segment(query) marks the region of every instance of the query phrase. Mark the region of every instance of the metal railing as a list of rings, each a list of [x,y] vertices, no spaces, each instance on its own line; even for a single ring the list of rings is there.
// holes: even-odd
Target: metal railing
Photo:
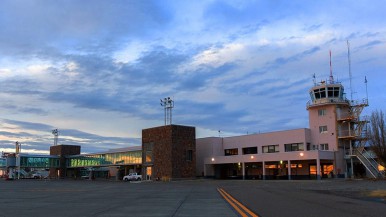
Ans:
[[[383,178],[384,176],[384,174],[380,172],[378,168],[379,164],[373,159],[369,153],[369,152],[366,151],[364,147],[358,147],[355,151],[356,156],[371,174],[374,178]]]

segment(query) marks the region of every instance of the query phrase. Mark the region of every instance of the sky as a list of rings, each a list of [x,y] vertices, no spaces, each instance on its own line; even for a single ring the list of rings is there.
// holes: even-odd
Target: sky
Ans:
[[[333,78],[344,85],[347,97],[358,101],[368,96],[369,106],[362,113],[367,116],[376,110],[384,110],[386,97],[386,20],[384,16],[385,0],[371,1],[296,0],[292,1],[278,0],[216,0],[189,1],[179,0],[110,0],[1,0],[0,8],[0,152],[14,152],[16,141],[22,143],[22,153],[39,154],[49,154],[49,147],[54,144],[53,129],[59,129],[58,144],[81,145],[83,153],[101,152],[111,149],[140,145],[142,129],[164,125],[164,110],[159,100],[170,96],[174,101],[172,124],[196,126],[196,138],[215,136],[228,136],[268,132],[308,127],[308,115],[306,104],[310,99],[308,91],[313,85],[313,75],[317,82],[327,80],[330,74],[330,49]],[[351,59],[351,80],[349,75],[348,46]]]

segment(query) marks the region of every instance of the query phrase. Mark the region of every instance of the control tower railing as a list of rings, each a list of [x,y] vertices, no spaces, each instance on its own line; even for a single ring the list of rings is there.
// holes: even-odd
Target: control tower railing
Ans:
[[[324,99],[310,100],[308,101],[306,107],[307,105],[307,110],[310,107],[323,105],[330,104],[338,104],[336,103],[343,104],[350,104],[350,101],[346,99],[334,98],[322,98]]]

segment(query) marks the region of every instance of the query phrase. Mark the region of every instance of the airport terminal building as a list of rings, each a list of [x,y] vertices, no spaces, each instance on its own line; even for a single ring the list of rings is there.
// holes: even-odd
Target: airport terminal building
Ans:
[[[195,127],[176,125],[171,124],[142,130],[142,145],[121,149],[113,149],[102,153],[86,154],[81,154],[81,146],[55,145],[50,147],[50,155],[31,155],[19,153],[16,146],[16,153],[9,153],[0,158],[0,175],[8,174],[16,178],[27,177],[35,171],[44,169],[49,172],[49,176],[53,178],[101,178],[121,180],[124,175],[135,172],[141,174],[143,179],[152,180],[166,180],[189,179],[200,177],[209,177],[221,179],[310,179],[354,177],[364,176],[376,178],[384,175],[384,171],[374,159],[372,154],[366,150],[365,143],[367,138],[365,128],[367,121],[360,116],[363,109],[368,105],[367,99],[358,102],[346,99],[343,85],[334,81],[331,76],[329,81],[317,83],[309,90],[310,100],[306,105],[309,115],[309,128],[293,129],[281,131],[237,136],[227,137],[220,137],[196,138]]]

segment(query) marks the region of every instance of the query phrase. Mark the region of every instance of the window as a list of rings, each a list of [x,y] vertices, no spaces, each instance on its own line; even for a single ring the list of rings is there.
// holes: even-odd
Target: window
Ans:
[[[318,112],[318,116],[325,116],[326,114],[326,109],[319,109]]]
[[[339,97],[339,95],[340,87],[328,87],[328,97],[330,98],[335,97],[335,98]]]
[[[279,152],[279,145],[270,145],[266,146],[263,146],[263,153],[270,153]]]
[[[236,148],[232,149],[226,149],[224,150],[225,154],[225,156],[236,155],[238,155],[238,149]]]
[[[285,152],[298,151],[304,151],[304,144],[302,143],[293,143],[291,144],[285,144]]]
[[[322,89],[316,89],[314,90],[315,98],[317,99],[326,98],[326,92],[325,88],[320,88]]]
[[[319,132],[322,133],[327,133],[327,126],[319,126]]]
[[[186,153],[186,161],[192,161],[193,159],[193,150],[187,150]]]
[[[154,143],[145,143],[144,146],[145,162],[147,163],[151,163],[153,160],[153,149]]]
[[[318,150],[318,145],[312,145],[311,144],[310,149],[307,150]]]
[[[307,150],[318,150],[319,148],[319,146],[317,145],[312,145],[309,143],[307,143]]]
[[[250,154],[257,154],[258,152],[257,147],[247,147],[242,149],[243,155]]]
[[[329,150],[328,144],[320,144],[320,150]]]

